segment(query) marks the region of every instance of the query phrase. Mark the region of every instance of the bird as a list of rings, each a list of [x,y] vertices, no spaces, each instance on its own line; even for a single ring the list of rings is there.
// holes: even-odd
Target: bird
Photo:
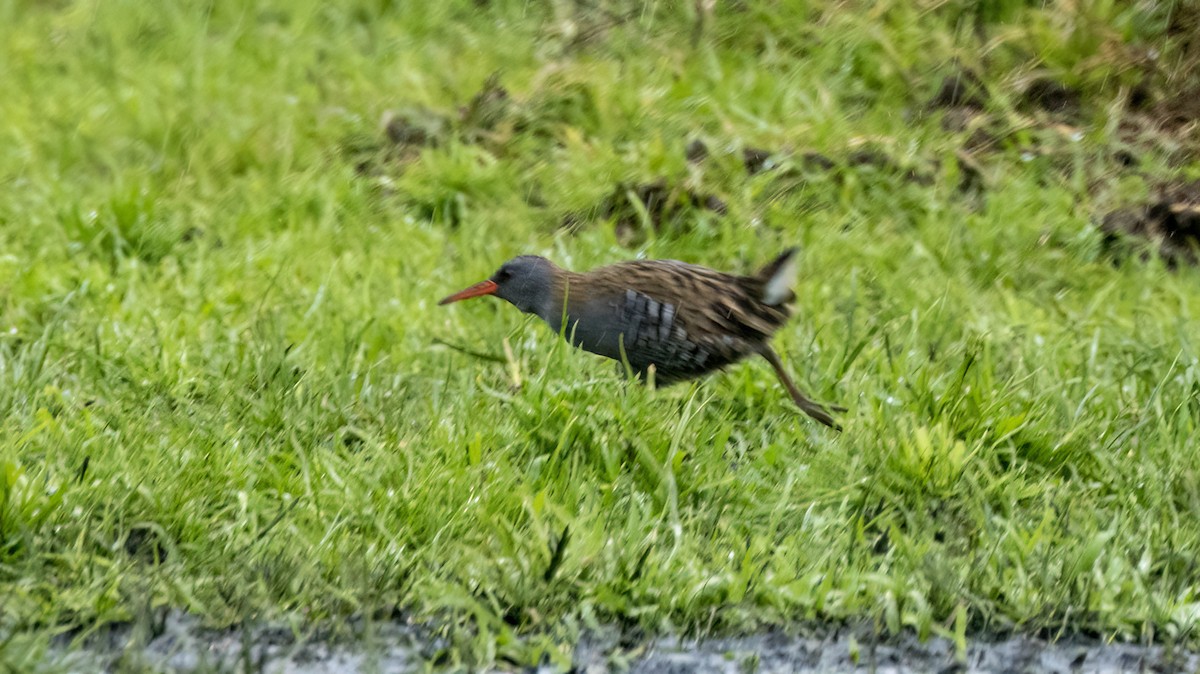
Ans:
[[[769,340],[789,319],[795,295],[791,288],[796,272],[797,248],[789,248],[754,274],[738,275],[676,260],[637,260],[620,262],[580,273],[561,268],[545,257],[524,254],[509,260],[487,279],[441,299],[439,306],[488,295],[505,300],[524,313],[534,314],[581,349],[624,363],[642,380],[652,377],[656,386],[665,386],[715,372],[756,353],[768,361],[800,410],[831,429],[842,430],[829,411],[846,411],[842,406],[825,407],[804,395],[792,380]]]

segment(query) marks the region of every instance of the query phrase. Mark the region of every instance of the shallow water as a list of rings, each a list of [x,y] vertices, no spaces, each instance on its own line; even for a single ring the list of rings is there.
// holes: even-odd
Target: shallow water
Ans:
[[[914,672],[1156,672],[1197,671],[1200,667],[1200,653],[1170,651],[1161,647],[1079,641],[1048,643],[1037,639],[1016,637],[998,641],[970,643],[965,663],[957,661],[952,643],[939,637],[922,643],[911,637],[873,646],[846,633],[817,639],[772,632],[761,635],[696,641],[665,637],[631,647],[614,631],[586,636],[575,649],[574,671],[591,674],[625,669],[639,674],[778,672],[875,672],[896,674]],[[149,640],[140,638],[137,627],[115,627],[88,639],[84,648],[61,643],[54,654],[75,674],[133,669],[181,673],[254,671],[275,674],[333,674],[422,671],[444,644],[427,638],[419,628],[400,622],[372,624],[360,644],[328,639],[320,635],[298,638],[287,628],[278,626],[222,630],[205,629],[195,617],[180,613],[168,613]],[[556,671],[544,666],[539,672]]]

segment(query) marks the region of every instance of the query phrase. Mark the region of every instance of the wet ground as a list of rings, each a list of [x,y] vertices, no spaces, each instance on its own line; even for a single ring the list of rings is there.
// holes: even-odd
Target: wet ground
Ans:
[[[969,644],[965,659],[958,659],[952,642],[938,637],[922,643],[913,637],[875,646],[844,633],[817,640],[774,632],[756,636],[696,641],[667,638],[631,646],[614,632],[586,636],[576,648],[572,672],[591,673],[626,671],[648,674],[774,672],[1011,672],[1188,672],[1200,670],[1200,653],[1171,651],[1163,647],[1076,641],[1052,643],[1021,637]],[[376,624],[363,628],[363,641],[353,644],[334,642],[319,635],[300,639],[283,626],[227,630],[207,630],[192,616],[175,613],[167,615],[151,639],[139,639],[137,627],[116,628],[90,639],[86,650],[69,649],[64,643],[58,654],[74,673],[143,670],[171,672],[256,672],[302,674],[348,674],[354,672],[404,672],[425,670],[444,645],[426,638],[418,628],[402,623]],[[552,672],[558,669],[546,666],[533,671]],[[514,666],[495,671],[519,671]]]

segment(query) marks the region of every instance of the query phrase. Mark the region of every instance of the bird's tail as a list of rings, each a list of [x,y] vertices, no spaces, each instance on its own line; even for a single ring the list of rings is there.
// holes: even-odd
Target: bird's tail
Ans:
[[[795,279],[797,266],[797,248],[793,247],[786,250],[774,260],[757,272],[754,277],[763,284],[763,294],[761,300],[769,306],[776,306],[788,303],[793,300],[795,296],[791,287]]]

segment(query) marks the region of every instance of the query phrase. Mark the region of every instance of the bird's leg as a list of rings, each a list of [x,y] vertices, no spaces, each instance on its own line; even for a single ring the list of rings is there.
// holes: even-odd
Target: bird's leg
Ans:
[[[816,420],[840,432],[843,428],[837,423],[823,406],[807,398],[796,386],[786,371],[777,353],[768,345],[764,345],[760,351],[761,355],[770,362],[779,378],[788,390],[794,401],[801,410]]]

